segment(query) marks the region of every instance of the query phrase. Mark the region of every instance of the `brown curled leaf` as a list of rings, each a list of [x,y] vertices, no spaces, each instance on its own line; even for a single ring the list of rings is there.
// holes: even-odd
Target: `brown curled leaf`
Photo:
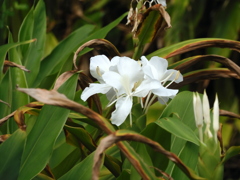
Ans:
[[[2,124],[10,118],[13,117],[16,111],[13,112],[5,117],[1,119],[0,120],[0,126]]]
[[[84,115],[90,119],[91,119],[96,123],[98,127],[108,134],[112,133],[115,130],[111,124],[103,117],[97,113],[90,109],[82,105],[70,100],[63,94],[58,93],[56,90],[52,90],[50,91],[43,89],[34,89],[28,88],[30,89],[24,88],[17,88],[17,90],[18,90],[25,93],[29,95],[38,101],[39,101],[45,104],[53,105],[69,109]]]
[[[226,110],[222,110],[222,108],[219,113],[220,113],[220,116],[227,116],[227,117],[240,119],[240,115],[234,113]]]
[[[6,134],[4,135],[0,135],[0,143],[1,143],[8,139],[11,135],[10,134]]]
[[[9,108],[10,106],[10,104],[6,102],[5,102],[0,99],[0,103],[6,104]]]
[[[219,131],[218,129],[217,136],[218,140],[220,144],[221,152],[221,156],[224,156],[225,153],[224,148],[222,136],[222,124],[220,124]]]
[[[152,27],[154,28],[154,32],[152,38],[154,38],[158,31],[163,29],[170,28],[171,26],[171,19],[169,15],[165,9],[161,4],[157,4],[148,8],[147,10],[145,6],[143,6],[137,10],[133,10],[133,8],[130,9],[130,12],[128,16],[128,23],[126,24],[130,24],[133,26],[132,31],[134,34],[134,36],[139,36],[144,28],[145,24],[148,24],[146,20],[151,12],[154,11],[158,12],[156,19],[152,23]]]
[[[181,72],[185,70],[190,67],[199,62],[206,61],[212,61],[217,62],[223,65],[233,72],[239,75],[240,77],[240,67],[235,63],[231,60],[225,57],[216,55],[199,55],[201,56],[196,56],[185,59],[181,61],[179,61],[171,65],[170,64],[170,68],[173,68],[180,71]]]
[[[4,67],[16,67],[24,71],[29,72],[31,71],[27,69],[26,70],[25,66],[20,65],[10,61],[6,60],[4,62]]]
[[[22,107],[21,107],[15,111],[5,117],[1,119],[0,120],[0,125],[7,121],[9,118],[14,117],[14,119],[18,125],[23,131],[25,127],[24,117],[23,114],[27,113],[33,115],[37,115],[39,114],[35,111],[34,110],[41,108],[45,104],[37,102],[36,102],[32,102],[28,104]]]
[[[104,151],[115,143],[117,143],[120,141],[135,141],[143,143],[148,145],[156,151],[161,153],[165,155],[166,157],[177,165],[190,179],[196,179],[194,180],[201,179],[205,179],[196,175],[194,171],[185,165],[175,154],[164,149],[161,145],[154,141],[146,137],[129,130],[119,130],[109,135],[103,139],[101,141],[96,151],[94,156],[94,160],[92,176],[92,180],[98,180],[99,172],[103,155],[104,155]],[[127,153],[131,153],[128,151],[124,151],[126,152],[122,152],[128,157],[130,157],[133,155],[129,154],[125,154]],[[135,169],[136,168],[138,167],[134,165]],[[132,161],[129,158],[130,162]]]
[[[240,43],[239,41],[227,40],[219,39],[215,39],[213,40],[204,40],[199,42],[195,42],[190,44],[185,45],[178,49],[170,53],[166,56],[164,57],[165,59],[178,55],[194,50],[202,48],[211,47],[228,48],[233,49],[231,50],[235,50],[239,52],[240,52]]]
[[[104,39],[94,39],[85,43],[81,46],[79,47],[75,53],[73,58],[73,62],[75,69],[79,69],[78,68],[76,64],[77,59],[78,55],[83,49],[87,47],[96,49],[97,50],[101,50],[101,51],[102,54],[106,54],[109,58],[110,59],[115,56],[121,56],[119,52],[115,46],[110,42]]]
[[[65,72],[58,77],[56,81],[53,89],[56,90],[63,84],[64,84],[64,82],[68,80],[71,76],[75,74],[77,71],[73,70],[74,71],[69,71]]]

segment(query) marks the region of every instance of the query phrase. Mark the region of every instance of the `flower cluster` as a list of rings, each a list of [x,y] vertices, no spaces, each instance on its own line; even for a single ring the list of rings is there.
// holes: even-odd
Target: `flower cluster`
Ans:
[[[214,138],[215,142],[217,142],[217,133],[219,129],[219,104],[217,96],[216,97],[213,108],[213,115],[212,124],[213,134],[211,131],[211,123],[209,103],[206,91],[204,91],[203,99],[201,102],[201,99],[198,93],[194,94],[193,97],[193,103],[195,119],[196,125],[199,131],[199,137],[201,142],[203,142],[205,141],[203,137],[207,138],[205,139],[207,140],[211,138]],[[205,123],[205,130],[203,134],[203,131],[203,123]]]
[[[141,103],[143,108],[144,107],[146,111],[150,105],[155,98],[158,97],[158,100],[162,103],[166,103],[169,98],[173,98],[178,92],[178,90],[170,89],[166,89],[170,84],[174,82],[181,82],[183,78],[179,71],[173,70],[167,70],[168,64],[167,60],[156,56],[151,58],[149,62],[144,56],[141,57],[141,61],[136,61],[127,57],[121,57],[117,56],[111,59],[111,62],[105,55],[100,55],[90,58],[90,71],[91,75],[99,81],[99,83],[92,83],[82,92],[81,99],[85,101],[94,94],[99,93],[106,94],[109,101],[109,106],[116,102],[115,106],[116,110],[112,113],[111,118],[112,123],[118,126],[122,124],[130,113],[130,123],[132,123],[131,116],[131,111],[133,103],[133,97],[141,98]],[[142,100],[145,96],[147,98],[143,104]]]

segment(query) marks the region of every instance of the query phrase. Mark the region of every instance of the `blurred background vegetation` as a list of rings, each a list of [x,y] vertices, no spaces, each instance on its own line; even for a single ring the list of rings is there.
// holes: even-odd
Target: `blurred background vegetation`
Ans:
[[[168,7],[167,10],[171,16],[172,22],[172,28],[160,34],[151,44],[147,45],[144,52],[148,54],[160,48],[189,39],[210,37],[223,38],[240,41],[240,1],[238,0],[179,0],[167,0]],[[129,10],[130,0],[53,0],[49,1],[45,0],[47,11],[47,37],[45,55],[49,54],[54,47],[76,29],[86,24],[93,24],[99,29],[105,25],[110,23],[121,15]],[[195,83],[183,88],[188,90],[202,92],[206,88],[211,102],[212,104],[216,92],[219,96],[221,108],[235,113],[240,115],[240,84],[238,79],[220,79],[212,81],[206,81]],[[14,41],[18,41],[18,32],[21,24],[24,18],[34,3],[34,0],[9,0],[4,4],[0,0],[0,45],[7,43],[8,28],[12,32]],[[131,56],[133,48],[131,27],[125,26],[126,19],[113,30],[106,38],[116,46],[122,55]],[[231,145],[240,145],[240,122],[235,119],[225,118],[220,119],[224,123],[223,130],[223,136],[225,148]],[[172,62],[191,56],[196,55],[215,54],[227,57],[240,66],[240,54],[229,49],[211,48],[207,48],[187,53],[173,59],[168,60]],[[226,165],[225,175],[232,179],[236,179],[240,177],[239,169],[240,165],[240,156],[237,156]],[[220,65],[216,63],[200,63],[191,68],[192,70],[207,67],[216,67]]]

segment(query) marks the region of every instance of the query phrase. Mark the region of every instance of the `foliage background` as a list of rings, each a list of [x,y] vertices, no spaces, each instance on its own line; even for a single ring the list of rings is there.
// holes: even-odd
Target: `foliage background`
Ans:
[[[145,48],[145,53],[148,54],[160,48],[185,40],[196,38],[215,37],[236,40],[240,41],[240,1],[234,0],[213,0],[209,1],[205,0],[172,0],[167,2],[168,6],[168,11],[172,19],[172,28],[163,33],[159,34],[157,38]],[[129,9],[129,0],[73,0],[55,0],[49,1],[45,0],[47,12],[47,39],[45,52],[45,56],[62,40],[66,38],[74,30],[86,24],[91,24],[96,25],[99,29],[116,19]],[[220,108],[240,114],[240,84],[238,79],[220,79],[218,80],[201,82],[192,84],[185,87],[181,90],[187,89],[194,91],[202,92],[206,88],[210,99],[210,103],[213,103],[215,93],[218,93],[220,100]],[[6,28],[6,24],[12,33],[14,41],[17,41],[19,28],[24,18],[34,3],[32,0],[22,0],[16,1],[12,0],[8,0],[6,6],[2,6],[2,0],[0,3],[1,8],[0,19],[0,45],[6,44],[7,40],[8,29]],[[132,39],[131,28],[125,25],[126,19],[109,33],[106,39],[113,43],[123,55],[132,56]],[[225,147],[232,145],[240,145],[240,123],[234,119],[228,118],[222,118],[221,120],[224,124],[223,134]],[[240,54],[236,52],[225,49],[208,48],[199,50],[184,54],[179,57],[170,58],[169,61],[173,62],[179,59],[195,55],[216,54],[224,56],[229,58],[239,65]],[[226,176],[234,178],[240,177],[238,170],[240,165],[240,157],[237,156],[225,166]],[[198,69],[204,67],[219,67],[218,63],[201,63],[191,67],[191,70]],[[89,54],[82,57],[86,62],[90,55]],[[82,66],[85,67],[84,63]]]

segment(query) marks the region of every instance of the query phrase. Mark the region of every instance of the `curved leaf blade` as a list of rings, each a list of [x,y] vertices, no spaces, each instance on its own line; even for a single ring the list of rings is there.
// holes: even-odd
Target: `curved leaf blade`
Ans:
[[[191,51],[197,49],[201,48],[212,47],[229,48],[235,50],[239,52],[240,50],[240,42],[232,40],[217,38],[201,38],[199,39],[193,39],[181,42],[164,48],[158,50],[148,55],[147,58],[151,58],[153,56],[159,56],[164,58],[168,58]]]
[[[27,138],[25,147],[22,158],[20,173],[18,179],[21,180],[30,179],[37,175],[46,165],[50,157],[54,144],[64,125],[69,113],[69,109],[63,109],[59,107],[50,106],[46,104],[42,109],[35,124],[34,125]],[[69,98],[73,99],[76,87],[77,78],[79,77],[75,74],[59,88],[59,91],[66,94]]]
[[[183,123],[177,118],[171,117],[167,117],[159,119],[158,120],[154,122],[164,129],[176,136],[180,138],[193,143],[199,146],[199,140],[197,136],[195,134],[190,127],[187,126]]]
[[[23,152],[25,140],[26,138],[26,132],[25,132],[20,129],[19,129],[9,137],[4,143],[0,145],[0,152],[1,156],[0,161],[0,179],[17,179],[18,177],[21,161],[21,156]]]

